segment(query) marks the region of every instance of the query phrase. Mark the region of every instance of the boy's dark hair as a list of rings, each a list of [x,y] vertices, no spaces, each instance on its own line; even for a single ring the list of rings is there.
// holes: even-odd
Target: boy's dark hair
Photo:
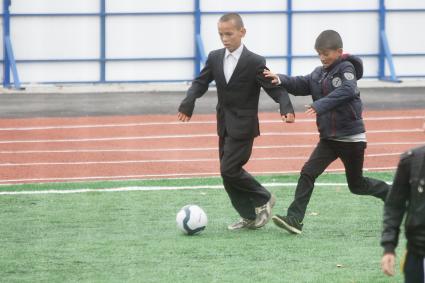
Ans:
[[[318,50],[322,50],[327,49],[336,50],[340,48],[343,48],[343,43],[341,37],[338,32],[337,32],[333,30],[326,30],[322,32],[321,32],[317,38],[316,37],[315,45],[315,49]]]
[[[239,29],[244,27],[244,25],[243,21],[241,17],[238,13],[226,13],[220,17],[219,22],[224,22],[233,21],[236,27]]]

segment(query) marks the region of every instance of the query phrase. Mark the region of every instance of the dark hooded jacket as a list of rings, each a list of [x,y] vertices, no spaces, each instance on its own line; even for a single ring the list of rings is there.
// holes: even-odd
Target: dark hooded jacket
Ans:
[[[425,146],[421,146],[408,151],[401,156],[395,176],[393,185],[387,197],[384,208],[384,214],[383,229],[381,243],[386,253],[394,253],[395,248],[398,244],[400,227],[405,216],[405,232],[407,240],[407,250],[425,257]]]
[[[363,75],[363,65],[360,58],[352,55],[344,54],[343,56],[326,69],[322,66],[315,68],[313,72],[306,76],[299,76],[291,77],[284,75],[279,75],[283,87],[290,93],[297,96],[302,96],[311,95],[313,100],[312,106],[315,110],[317,114],[316,123],[322,139],[337,138],[366,132],[362,117],[362,111],[363,107],[360,97],[360,92],[357,86],[357,82]]]

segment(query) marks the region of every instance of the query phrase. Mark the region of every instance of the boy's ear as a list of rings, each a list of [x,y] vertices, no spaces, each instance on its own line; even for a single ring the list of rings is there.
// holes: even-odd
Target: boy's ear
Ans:
[[[242,37],[244,37],[246,35],[246,31],[245,27],[241,27],[240,33],[241,32],[242,33]]]
[[[341,57],[343,54],[343,49],[342,48],[338,48],[337,51]]]

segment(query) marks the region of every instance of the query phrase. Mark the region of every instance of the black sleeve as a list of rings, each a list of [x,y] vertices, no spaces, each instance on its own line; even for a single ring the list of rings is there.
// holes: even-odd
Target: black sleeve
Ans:
[[[305,76],[298,76],[290,77],[282,74],[278,74],[279,78],[281,81],[281,86],[287,90],[287,91],[293,95],[298,96],[304,96],[311,95],[310,83],[311,75],[312,74]]]
[[[381,245],[384,249],[384,253],[394,253],[396,247],[398,243],[400,228],[407,206],[410,194],[410,168],[411,156],[407,153],[402,156],[398,166],[392,187],[390,190],[385,203],[384,208],[383,230],[381,240]]]
[[[204,95],[208,89],[210,82],[214,80],[213,73],[212,73],[210,61],[211,53],[210,53],[206,61],[205,65],[201,71],[198,77],[192,81],[191,87],[187,90],[186,96],[181,103],[178,109],[178,111],[187,115],[188,116],[192,116],[195,105],[196,99]]]
[[[279,86],[275,85],[271,83],[271,79],[265,77],[263,73],[264,69],[268,69],[265,65],[265,60],[262,65],[257,68],[257,81],[266,92],[274,101],[280,105],[280,114],[285,115],[289,113],[294,113],[293,105],[292,104],[287,91]]]

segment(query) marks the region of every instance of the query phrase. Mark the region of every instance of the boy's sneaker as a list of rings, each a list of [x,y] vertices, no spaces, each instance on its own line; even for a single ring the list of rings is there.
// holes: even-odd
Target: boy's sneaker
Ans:
[[[241,218],[238,222],[228,225],[228,230],[237,230],[246,228],[250,229],[254,229],[253,228],[255,221],[256,220],[244,219],[246,218]]]
[[[265,204],[259,207],[255,207],[256,217],[255,222],[252,228],[255,229],[261,228],[269,222],[271,218],[272,208],[274,207],[276,200],[274,195],[271,195],[269,201]]]
[[[303,224],[298,221],[294,217],[286,216],[275,215],[272,219],[275,224],[279,227],[284,229],[293,234],[301,234],[302,230]]]

